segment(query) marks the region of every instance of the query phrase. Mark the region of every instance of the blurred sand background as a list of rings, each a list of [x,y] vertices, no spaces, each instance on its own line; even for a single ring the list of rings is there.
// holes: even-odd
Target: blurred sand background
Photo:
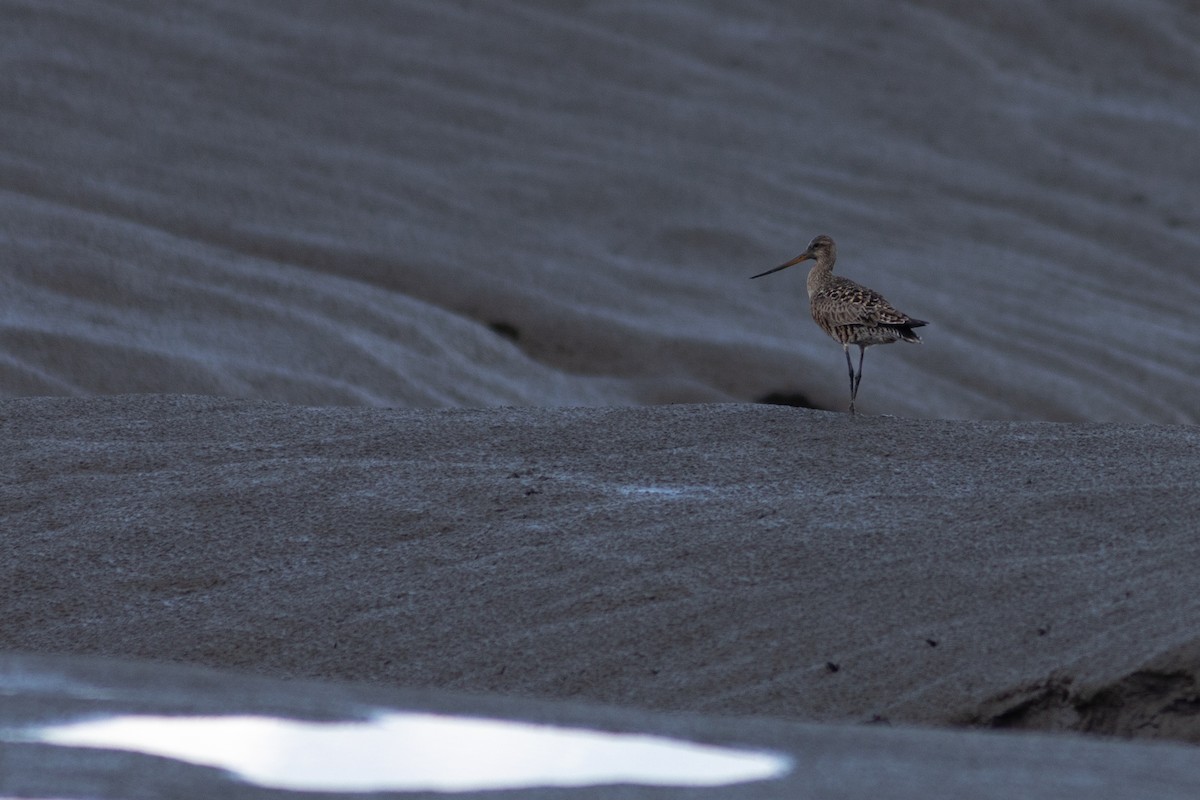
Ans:
[[[883,292],[897,306],[932,323],[926,345],[872,352],[863,389],[863,411],[927,417],[1195,423],[1200,415],[1192,311],[1200,302],[1199,16],[1187,2],[983,3],[662,3],[224,2],[79,4],[5,1],[3,137],[0,176],[5,224],[0,389],[5,395],[199,392],[296,403],[431,406],[625,404],[754,400],[771,392],[800,392],[822,407],[843,407],[842,355],[808,320],[799,270],[751,284],[746,277],[793,256],[818,232],[838,239],[842,272]]]
[[[285,680],[349,681],[381,702],[660,730],[777,748],[805,759],[821,741],[826,783],[745,786],[735,796],[899,797],[1122,797],[1151,784],[1162,798],[1200,794],[1197,532],[1200,455],[1195,307],[1200,303],[1200,13],[1193,2],[857,2],[830,4],[678,2],[3,2],[0,84],[0,430],[0,650],[15,652],[0,666],[1,726],[79,710],[49,690],[20,706],[29,670],[76,672],[100,683],[144,679],[186,706],[194,686],[226,686],[228,698],[277,696],[279,710],[304,706]],[[800,269],[750,283],[748,276],[795,256],[817,232],[838,239],[839,269],[923,320],[925,344],[872,349],[859,397],[860,416],[753,404],[774,392],[841,412],[846,396],[843,355],[809,320]],[[0,744],[0,793],[62,792],[13,767],[34,752]],[[1082,740],[1080,733],[1174,740],[1174,745]],[[963,727],[1071,732],[1069,736],[963,733]],[[154,673],[167,661],[233,672]]]

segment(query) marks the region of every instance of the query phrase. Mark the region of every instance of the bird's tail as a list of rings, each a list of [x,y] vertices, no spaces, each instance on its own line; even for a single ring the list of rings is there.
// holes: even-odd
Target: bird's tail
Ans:
[[[914,319],[909,319],[905,324],[894,326],[903,341],[914,343],[922,343],[921,338],[912,329],[930,324],[925,321]]]

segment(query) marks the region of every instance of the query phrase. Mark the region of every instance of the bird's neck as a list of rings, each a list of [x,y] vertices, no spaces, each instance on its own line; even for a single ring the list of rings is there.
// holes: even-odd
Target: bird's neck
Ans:
[[[807,291],[810,298],[819,291],[832,277],[833,259],[818,259],[810,270],[807,279]]]

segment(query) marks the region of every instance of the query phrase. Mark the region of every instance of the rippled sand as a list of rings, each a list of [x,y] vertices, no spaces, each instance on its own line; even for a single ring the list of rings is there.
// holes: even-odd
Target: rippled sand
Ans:
[[[734,717],[827,723],[841,759],[871,743],[844,726],[884,722],[897,731],[887,745],[931,754],[948,745],[909,726],[999,727],[1200,741],[1193,705],[1200,587],[1195,568],[1199,434],[1191,427],[902,420],[736,404],[596,409],[400,410],[296,406],[184,396],[33,399],[2,402],[5,558],[0,587],[0,650],[115,657],[231,668],[277,678],[338,679],[435,693],[424,701],[442,707],[448,690],[497,697],[539,719],[556,712],[537,701],[590,701],[642,710],[647,727],[663,722],[650,711],[701,713],[723,740],[738,741]],[[979,740],[953,745],[946,770],[977,770]],[[1141,746],[1107,754],[1124,781],[1144,763]],[[233,676],[202,681],[225,706],[246,696]],[[1065,742],[1041,794],[1073,780]],[[1039,744],[1014,745],[1012,769],[1025,771]],[[1200,753],[1187,752],[1183,774],[1200,776]],[[104,682],[126,673],[120,669],[87,673]],[[62,704],[45,690],[40,713]],[[606,714],[595,707],[584,716],[601,726]]]
[[[807,11],[773,4],[664,3],[375,4],[218,2],[164,9],[155,4],[9,3],[0,203],[5,219],[0,391],[8,395],[188,391],[290,402],[416,406],[551,405],[734,401],[796,391],[824,408],[844,405],[842,354],[808,319],[799,271],[751,284],[747,277],[796,254],[816,232],[836,237],[843,271],[932,325],[924,347],[892,347],[871,353],[860,408],[903,416],[1180,423],[1200,420],[1192,312],[1200,301],[1200,161],[1191,157],[1200,127],[1200,50],[1192,12],[1174,3],[1107,2],[1057,11],[1038,3],[853,3]]]

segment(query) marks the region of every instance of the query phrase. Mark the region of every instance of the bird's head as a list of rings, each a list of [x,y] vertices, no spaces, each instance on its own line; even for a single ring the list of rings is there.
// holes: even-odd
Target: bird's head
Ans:
[[[779,266],[753,276],[751,279],[765,276],[810,259],[814,259],[819,263],[825,262],[832,265],[836,258],[836,246],[833,239],[827,235],[821,234],[812,239],[805,251],[793,259]]]

